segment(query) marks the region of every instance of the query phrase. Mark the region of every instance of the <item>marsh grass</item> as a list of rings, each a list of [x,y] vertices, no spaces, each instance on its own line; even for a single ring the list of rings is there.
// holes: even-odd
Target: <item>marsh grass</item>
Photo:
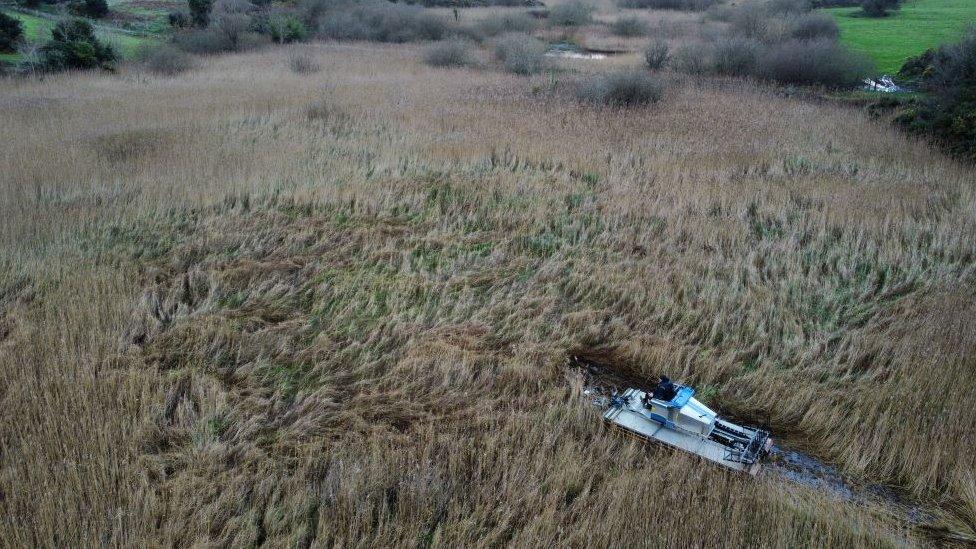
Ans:
[[[315,73],[321,70],[321,66],[315,58],[307,52],[301,51],[293,51],[288,57],[288,66],[295,74],[310,74]]]
[[[0,80],[0,216],[0,373],[0,441],[0,525],[5,543],[16,546],[169,545],[607,545],[637,539],[649,545],[892,546],[972,536],[973,473],[971,388],[976,385],[973,274],[976,198],[970,169],[849,108],[788,98],[744,81],[716,87],[675,80],[665,108],[617,109],[537,99],[522,80],[494,71],[471,71],[465,78],[421,64],[422,48],[328,44],[308,49],[323,71],[299,76],[288,67],[291,48],[208,59],[177,80],[81,73],[36,80]],[[927,532],[872,507],[852,504],[769,475],[752,480],[704,466],[693,457],[631,440],[605,428],[565,361],[573,349],[607,349],[637,377],[661,374],[714,390],[713,406],[750,422],[768,421],[776,436],[824,457],[866,483],[896,486],[940,516]]]

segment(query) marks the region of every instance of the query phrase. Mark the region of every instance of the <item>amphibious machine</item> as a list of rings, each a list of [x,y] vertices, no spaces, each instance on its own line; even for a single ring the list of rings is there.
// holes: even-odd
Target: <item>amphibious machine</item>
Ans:
[[[773,441],[767,431],[745,427],[723,420],[713,411],[694,398],[695,392],[693,388],[674,383],[663,375],[652,393],[647,393],[635,388],[629,388],[612,396],[603,417],[606,421],[641,437],[661,442],[698,455],[710,461],[731,469],[755,475],[759,470],[761,461],[772,447]]]

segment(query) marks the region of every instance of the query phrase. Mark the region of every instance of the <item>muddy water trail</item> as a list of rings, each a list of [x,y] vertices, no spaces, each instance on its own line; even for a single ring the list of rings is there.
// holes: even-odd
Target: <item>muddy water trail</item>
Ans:
[[[776,433],[770,433],[775,442],[760,474],[774,476],[784,482],[794,483],[819,491],[839,500],[859,505],[872,506],[918,527],[932,521],[932,516],[919,505],[900,495],[894,490],[882,486],[860,483],[843,474],[837,467],[806,453],[791,448],[791,440],[778,439]],[[636,387],[643,390],[651,390],[648,383],[617,372],[608,366],[573,355],[566,364],[582,374],[583,380],[583,393],[595,405],[603,409],[608,406],[612,395],[629,387]]]
[[[619,50],[613,50],[595,49],[582,47],[575,44],[562,42],[551,44],[547,49],[545,55],[551,57],[573,59],[601,60],[628,52]]]
[[[878,485],[860,483],[845,476],[835,467],[808,454],[777,445],[772,448],[766,465],[762,474],[772,474],[785,481],[791,482],[826,493],[837,499],[860,505],[873,506],[916,526],[931,522],[933,517],[920,506],[892,489]]]

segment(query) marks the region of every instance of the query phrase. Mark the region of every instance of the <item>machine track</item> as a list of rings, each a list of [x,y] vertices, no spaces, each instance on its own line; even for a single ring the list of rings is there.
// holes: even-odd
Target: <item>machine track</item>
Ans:
[[[794,483],[826,493],[840,500],[860,505],[870,505],[896,516],[915,526],[923,526],[932,521],[933,516],[919,505],[889,488],[877,485],[858,483],[827,462],[811,455],[792,448],[789,441],[773,435],[777,442],[771,449],[762,470],[762,475],[774,475],[784,482]],[[584,382],[583,394],[588,396],[593,404],[603,409],[609,405],[610,399],[616,392],[633,386],[646,391],[652,388],[646,381],[632,379],[614,372],[611,368],[577,356],[571,356],[567,361],[567,366],[582,374]],[[726,423],[717,425],[712,437],[723,437],[733,440],[744,436]]]

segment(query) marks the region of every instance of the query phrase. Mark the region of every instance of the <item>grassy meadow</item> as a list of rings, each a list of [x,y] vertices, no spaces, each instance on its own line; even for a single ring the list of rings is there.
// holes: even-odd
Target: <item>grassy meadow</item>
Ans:
[[[654,106],[613,109],[579,102],[572,90],[593,73],[641,64],[637,53],[601,61],[563,60],[546,73],[524,78],[490,68],[435,69],[423,63],[426,44],[316,43],[198,59],[192,70],[167,78],[124,64],[117,73],[82,72],[0,80],[0,326],[0,537],[9,546],[624,546],[894,547],[976,543],[976,414],[969,399],[976,382],[976,189],[971,168],[857,109],[799,97],[744,79],[692,77],[664,70],[665,96]],[[695,457],[630,439],[605,427],[566,359],[582,351],[634,376],[668,375],[713,394],[708,403],[745,422],[768,424],[778,442],[830,461],[857,483],[883,486],[921,510],[916,518],[791,482],[768,470],[754,479],[704,465]],[[294,56],[307,56],[314,70],[292,71]],[[651,11],[653,23],[687,15]],[[589,44],[617,39],[596,33]]]
[[[27,40],[42,40],[50,36],[50,32],[54,25],[48,20],[43,18],[20,13],[12,11],[0,10],[2,12],[20,21],[23,30],[24,36]],[[20,53],[0,53],[0,62],[18,62],[21,58]]]
[[[168,20],[168,12],[185,9],[185,3],[177,0],[113,0],[108,2],[112,16],[113,22],[129,30],[146,33],[165,34],[171,31]]]
[[[976,3],[968,0],[906,0],[899,10],[884,18],[871,18],[862,16],[860,8],[835,8],[823,10],[833,15],[841,30],[841,39],[852,47],[870,56],[876,62],[879,73],[896,74],[907,58],[918,55],[930,48],[959,39],[968,27],[976,24]]]
[[[145,33],[125,29],[112,23],[96,23],[96,35],[101,39],[112,45],[123,58],[132,58],[148,42],[153,42],[157,40],[155,36]],[[15,10],[0,10],[10,16],[20,21],[24,32],[24,39],[28,41],[42,43],[50,38],[51,32],[62,16],[54,14],[47,14],[43,12],[27,13]],[[0,62],[16,63],[22,60],[22,55],[18,53],[0,53]],[[161,17],[157,12],[152,17]]]

